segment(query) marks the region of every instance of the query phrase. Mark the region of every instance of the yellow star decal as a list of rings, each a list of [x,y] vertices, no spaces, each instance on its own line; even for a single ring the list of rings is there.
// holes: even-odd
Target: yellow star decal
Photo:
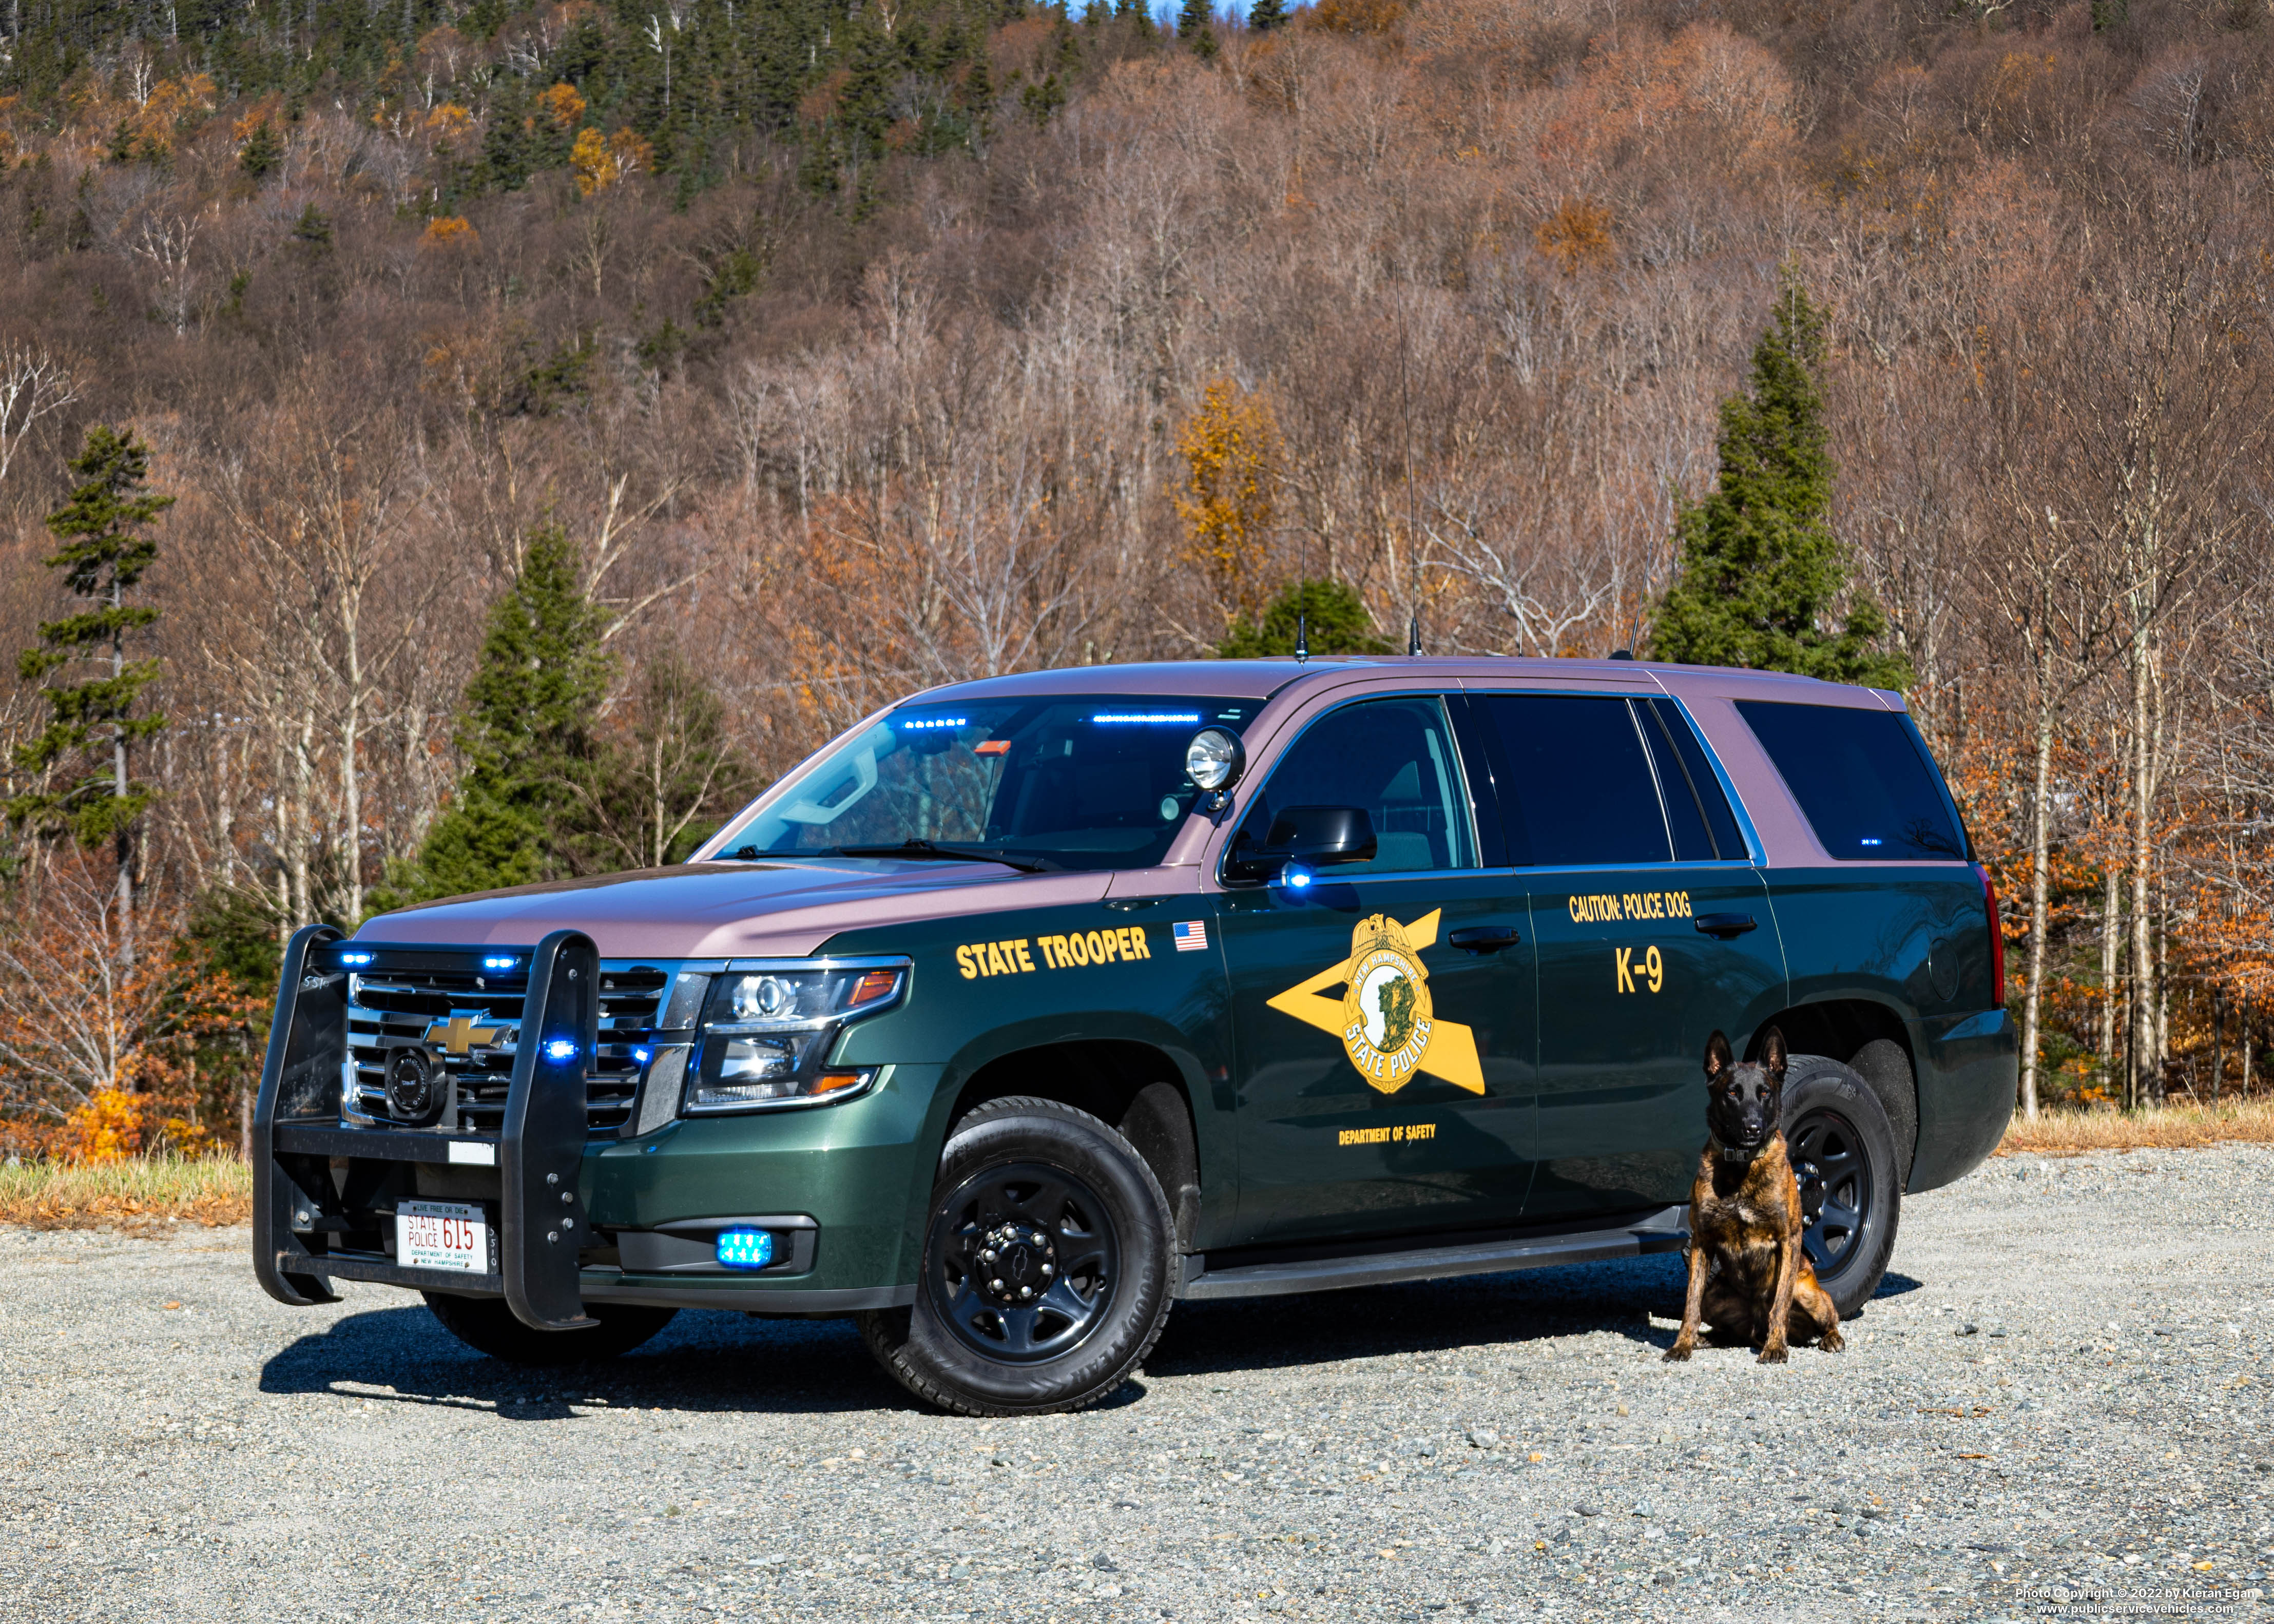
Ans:
[[[1382,914],[1371,915],[1355,926],[1350,957],[1268,1000],[1269,1007],[1338,1037],[1352,1065],[1381,1093],[1394,1094],[1418,1071],[1429,1073],[1475,1094],[1486,1092],[1474,1034],[1466,1025],[1435,1019],[1419,954],[1436,942],[1442,910],[1434,910],[1407,926]],[[1326,996],[1321,989],[1337,985],[1346,989],[1340,996]]]

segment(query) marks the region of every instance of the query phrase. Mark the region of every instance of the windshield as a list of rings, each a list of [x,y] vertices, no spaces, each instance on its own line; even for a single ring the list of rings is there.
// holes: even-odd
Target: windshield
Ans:
[[[820,761],[718,843],[718,858],[745,861],[807,854],[997,860],[1035,868],[1118,869],[1159,863],[1198,793],[1184,774],[1185,749],[1194,733],[1209,726],[1239,733],[1261,708],[1261,701],[1113,696],[907,704]]]

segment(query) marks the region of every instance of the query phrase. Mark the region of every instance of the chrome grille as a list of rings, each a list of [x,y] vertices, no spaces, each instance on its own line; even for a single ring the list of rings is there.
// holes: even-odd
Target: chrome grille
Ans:
[[[350,1059],[343,1079],[342,1113],[348,1123],[383,1126],[394,1123],[384,1078],[388,1049],[404,1043],[425,1043],[456,1086],[441,1120],[426,1125],[449,1132],[493,1133],[501,1132],[527,989],[525,974],[484,974],[467,969],[371,972],[351,975],[348,1013]],[[632,1122],[645,1062],[679,966],[650,962],[602,962],[598,1049],[587,1069],[587,1129],[595,1135],[618,1135]],[[428,1033],[438,1022],[446,1024],[440,1043],[427,1043]],[[454,1034],[448,1028],[461,1018],[465,1021]]]

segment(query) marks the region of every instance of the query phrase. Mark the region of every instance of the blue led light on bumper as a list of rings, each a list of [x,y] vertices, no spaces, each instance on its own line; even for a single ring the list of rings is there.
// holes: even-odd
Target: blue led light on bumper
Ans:
[[[374,957],[371,952],[343,952],[340,956],[340,962],[344,966],[355,967],[368,966],[373,962]]]
[[[492,956],[485,958],[482,961],[485,969],[491,971],[501,971],[511,970],[516,966],[516,961],[512,956]]]
[[[544,1053],[546,1058],[556,1063],[567,1063],[576,1058],[578,1053],[578,1046],[573,1040],[555,1039],[546,1042],[544,1047]]]
[[[742,1269],[764,1269],[773,1260],[773,1237],[771,1232],[755,1229],[734,1229],[719,1234],[716,1243],[717,1261],[724,1267]]]

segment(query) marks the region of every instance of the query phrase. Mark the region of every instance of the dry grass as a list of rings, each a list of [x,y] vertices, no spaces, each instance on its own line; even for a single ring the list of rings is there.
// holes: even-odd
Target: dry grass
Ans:
[[[27,1161],[17,1165],[0,1165],[0,1222],[44,1229],[116,1228],[146,1230],[175,1221],[211,1226],[244,1222],[250,1218],[252,1185],[249,1164],[233,1156],[186,1157],[163,1154],[97,1162]]]
[[[2074,1155],[2097,1151],[2197,1147],[2228,1142],[2274,1143],[2274,1096],[2218,1104],[2178,1104],[2128,1114],[2115,1110],[2043,1110],[2034,1123],[2015,1115],[1996,1154],[2023,1153],[2053,1155]]]

